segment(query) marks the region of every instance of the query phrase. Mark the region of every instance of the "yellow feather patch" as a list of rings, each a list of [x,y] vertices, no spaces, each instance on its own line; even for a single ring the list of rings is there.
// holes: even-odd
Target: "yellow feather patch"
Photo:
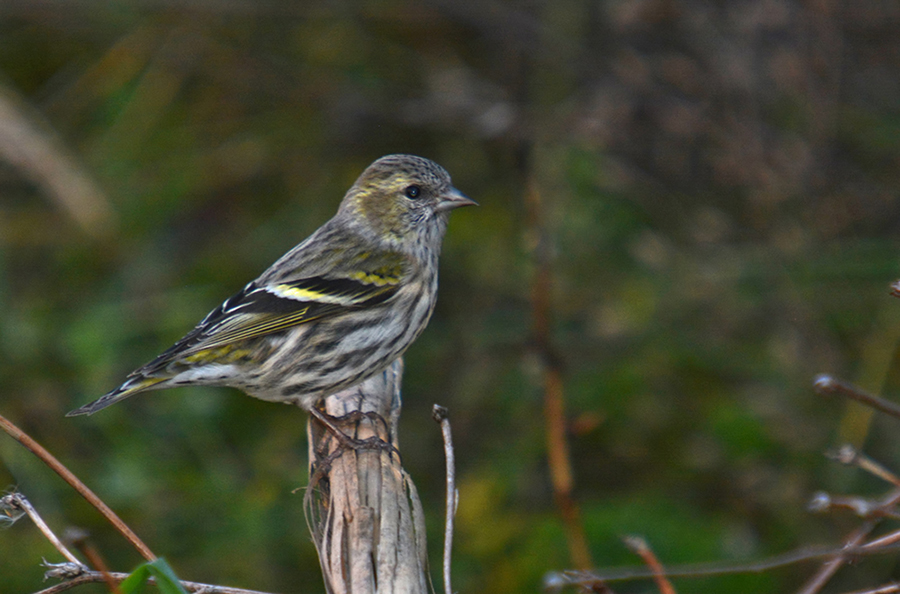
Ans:
[[[393,285],[399,283],[399,268],[393,267],[389,268],[385,267],[369,273],[361,271],[351,274],[350,278],[366,284],[373,284],[377,286]]]
[[[302,301],[313,301],[322,303],[341,304],[346,304],[353,303],[354,299],[350,297],[326,293],[310,289],[293,287],[289,285],[284,284],[278,285],[267,289],[272,293],[280,297]]]
[[[205,349],[184,358],[182,362],[195,364],[212,363],[220,363],[225,364],[234,362],[250,354],[251,350],[244,348],[239,348],[234,344],[227,344],[220,347]]]
[[[160,378],[148,377],[143,379],[138,383],[130,387],[122,393],[127,394],[147,389],[165,380],[165,378]]]

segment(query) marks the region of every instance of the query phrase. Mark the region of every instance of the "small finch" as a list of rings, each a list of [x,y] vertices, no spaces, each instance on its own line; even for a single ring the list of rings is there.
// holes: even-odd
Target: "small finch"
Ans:
[[[365,170],[345,195],[335,216],[240,291],[207,315],[196,327],[156,359],[131,373],[122,385],[93,402],[70,412],[67,416],[91,414],[140,392],[186,385],[229,386],[263,400],[296,404],[310,411],[326,395],[354,385],[382,371],[406,350],[425,328],[435,306],[438,281],[438,259],[450,209],[477,204],[454,188],[447,172],[431,160],[409,155],[388,155],[377,160]]]

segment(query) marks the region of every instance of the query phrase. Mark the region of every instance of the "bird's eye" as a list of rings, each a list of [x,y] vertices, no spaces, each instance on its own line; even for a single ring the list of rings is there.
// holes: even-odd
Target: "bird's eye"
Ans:
[[[405,188],[405,194],[408,198],[412,199],[416,199],[420,196],[421,190],[418,185],[411,185]]]

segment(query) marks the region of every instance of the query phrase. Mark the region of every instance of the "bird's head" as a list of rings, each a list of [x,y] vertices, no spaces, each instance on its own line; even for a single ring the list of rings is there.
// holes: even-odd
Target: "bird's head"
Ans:
[[[348,192],[341,204],[340,212],[351,218],[381,239],[390,243],[403,244],[440,242],[446,228],[448,211],[459,207],[477,204],[452,186],[451,179],[446,170],[431,160],[411,155],[396,154],[383,157],[371,164],[360,176]]]

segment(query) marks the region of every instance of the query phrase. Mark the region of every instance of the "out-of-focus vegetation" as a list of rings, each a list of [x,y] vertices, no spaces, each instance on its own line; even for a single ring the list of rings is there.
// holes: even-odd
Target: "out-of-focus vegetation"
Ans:
[[[595,564],[638,563],[618,539],[627,532],[644,535],[664,563],[754,559],[810,544],[836,544],[852,524],[844,518],[809,516],[804,504],[816,489],[877,494],[880,484],[822,459],[822,450],[852,439],[898,469],[895,421],[867,418],[813,396],[810,378],[823,371],[896,396],[900,302],[888,296],[888,284],[900,275],[900,12],[893,2],[652,0],[512,2],[326,2],[215,0],[123,2],[5,0],[0,6],[0,83],[5,100],[64,151],[101,192],[96,202],[65,205],[36,173],[14,159],[19,140],[6,133],[0,175],[0,411],[57,454],[186,579],[283,592],[321,592],[318,566],[303,520],[300,487],[306,484],[305,416],[289,407],[259,402],[232,391],[194,388],[143,395],[88,418],[65,419],[63,413],[102,394],[179,337],[210,310],[332,215],[344,191],[367,164],[387,152],[410,152],[436,159],[482,207],[455,213],[444,248],[439,306],[429,328],[406,356],[403,458],[426,502],[437,565],[443,501],[443,452],[429,410],[435,401],[451,408],[461,489],[454,569],[458,592],[536,592],[546,571],[569,567],[564,534],[552,500],[545,458],[541,394],[529,346],[532,237],[524,229],[523,187],[532,179],[549,205],[546,222],[553,236],[555,340],[564,368],[577,491]],[[126,571],[141,561],[82,500],[11,440],[0,435],[0,485],[20,488],[54,526],[85,526],[113,568]],[[34,529],[22,523],[0,533],[0,591],[29,593],[42,587],[39,559],[56,555]],[[756,575],[678,582],[679,592],[788,592],[812,572],[807,566]],[[889,559],[842,571],[836,583],[849,589],[897,577]]]

